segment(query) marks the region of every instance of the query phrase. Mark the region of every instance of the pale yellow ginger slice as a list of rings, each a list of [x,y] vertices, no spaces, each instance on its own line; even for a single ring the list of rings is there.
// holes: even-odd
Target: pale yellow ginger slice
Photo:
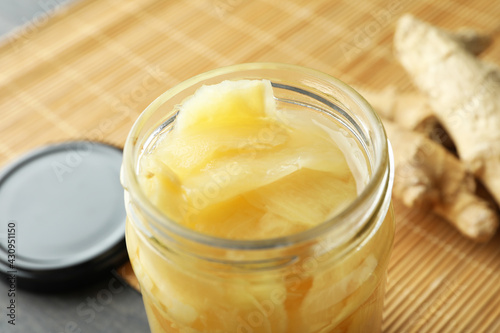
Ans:
[[[225,201],[209,204],[202,201],[211,199],[200,196],[183,222],[191,228],[200,232],[216,236],[237,239],[263,239],[284,236],[303,231],[320,224],[343,209],[357,197],[356,188],[353,178],[340,179],[333,174],[309,169],[302,169],[267,185],[256,188],[231,197]]]
[[[190,261],[188,256],[177,265],[165,264],[165,259],[162,254],[168,257],[173,256],[171,251],[150,246],[140,247],[138,236],[135,232],[128,232],[127,237],[127,248],[135,254],[132,259],[135,272],[140,277],[142,292],[148,299],[151,297],[158,301],[150,301],[146,303],[152,310],[154,314],[167,331],[170,327],[170,323],[174,323],[179,332],[205,332],[215,327],[220,327],[222,332],[235,332],[248,324],[249,318],[252,324],[253,317],[256,313],[263,318],[258,332],[273,333],[287,333],[287,315],[284,305],[284,299],[270,301],[270,296],[275,293],[286,294],[285,288],[280,276],[261,274],[257,280],[239,278],[237,273],[223,270],[215,273],[221,275],[221,279],[198,274],[204,270],[191,266],[201,263]],[[225,274],[232,274],[231,283],[227,282],[228,278]]]
[[[250,150],[233,155],[221,156],[204,167],[203,171],[185,179],[183,184],[188,196],[193,202],[193,206],[197,205],[195,201],[203,201],[207,205],[226,200],[263,186],[270,184],[299,170],[305,168],[332,173],[340,179],[348,179],[351,175],[350,170],[342,153],[334,143],[325,141],[311,133],[307,134],[295,131],[290,137],[286,144],[277,148],[258,151]]]
[[[172,129],[157,142],[153,150],[143,157],[139,178],[148,197],[168,216],[187,227],[205,234],[234,239],[259,239],[285,236],[305,230],[326,221],[352,202],[365,184],[362,176],[358,187],[352,169],[365,161],[347,161],[345,155],[354,149],[346,134],[341,134],[338,125],[323,116],[309,117],[312,112],[295,113],[277,109],[270,81],[227,81],[211,86],[202,87],[182,105]],[[368,170],[358,171],[367,177]]]
[[[193,133],[189,132],[178,135],[174,132],[164,138],[161,144],[155,150],[155,155],[163,161],[168,161],[171,168],[181,180],[187,177],[204,172],[204,167],[212,161],[229,156],[234,156],[247,153],[254,153],[258,150],[266,150],[281,145],[287,141],[289,136],[287,130],[283,127],[277,124],[273,124],[270,120],[263,119],[259,123],[243,124],[239,126],[224,127],[216,130],[208,128],[202,128]],[[263,132],[271,131],[272,127],[272,135],[262,135]]]
[[[374,277],[378,262],[374,255],[370,254],[360,263],[358,267],[336,267],[336,271],[332,269],[317,274],[314,278],[311,288],[301,304],[302,314],[301,320],[302,326],[299,332],[309,330],[316,332],[329,332],[337,327],[346,318],[352,313],[357,310],[355,306],[361,304],[369,297],[371,292],[376,289],[376,280]],[[319,310],[313,312],[306,310],[311,308]],[[338,272],[344,268],[347,270]]]
[[[161,160],[154,155],[144,155],[140,162],[140,168],[138,178],[142,190],[151,202],[163,213],[172,219],[177,221],[181,219],[184,213],[182,207],[183,207],[184,193],[179,180],[174,172]]]
[[[259,123],[262,118],[268,117],[275,118],[276,114],[276,105],[273,97],[273,93],[271,83],[267,80],[240,80],[236,81],[224,81],[218,84],[203,86],[196,91],[194,95],[186,99],[183,103],[175,123],[175,131],[185,133],[208,129],[215,130],[222,127],[247,126],[250,124]]]
[[[279,180],[269,186],[262,187],[246,194],[244,196],[249,202],[258,207],[264,207],[267,211],[283,218],[293,223],[295,222],[310,228],[319,224],[339,212],[355,199],[357,195],[353,178],[341,179],[334,174],[307,169],[303,169]]]
[[[181,180],[190,175],[201,172],[201,168],[212,160],[217,160],[220,156],[237,155],[243,152],[249,147],[254,150],[271,148],[284,143],[289,135],[286,130],[276,119],[276,104],[274,100],[271,83],[266,80],[240,80],[238,81],[225,81],[215,85],[203,86],[197,90],[195,94],[186,99],[181,106],[172,131],[162,138],[161,143],[155,147],[155,154],[160,159],[166,162]]]

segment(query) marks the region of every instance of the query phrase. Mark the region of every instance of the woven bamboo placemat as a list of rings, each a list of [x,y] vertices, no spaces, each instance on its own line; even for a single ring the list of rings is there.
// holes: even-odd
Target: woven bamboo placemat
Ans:
[[[357,87],[380,89],[391,83],[403,91],[412,89],[409,80],[392,55],[392,38],[395,22],[402,13],[410,12],[421,18],[449,29],[467,26],[490,32],[499,27],[500,3],[488,0],[470,1],[361,1],[277,1],[265,0],[155,1],[83,0],[70,7],[42,7],[32,22],[4,38],[0,47],[0,164],[4,164],[26,151],[47,143],[71,139],[94,139],[122,146],[133,121],[154,98],[177,83],[206,70],[236,63],[266,61],[293,63],[321,70]],[[443,221],[428,212],[407,209],[395,201],[397,224],[395,245],[390,265],[383,332],[500,332],[500,235],[484,246],[465,239]],[[483,56],[488,60],[500,62],[500,42],[496,42]]]

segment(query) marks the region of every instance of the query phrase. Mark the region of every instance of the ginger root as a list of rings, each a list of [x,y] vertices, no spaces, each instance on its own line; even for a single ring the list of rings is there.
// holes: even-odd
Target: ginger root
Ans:
[[[486,201],[475,195],[475,180],[460,161],[443,147],[422,134],[405,129],[390,121],[386,120],[384,124],[393,148],[395,161],[395,179],[393,192],[395,196],[401,199],[405,205],[432,209],[436,213],[444,218],[453,225],[465,236],[479,242],[488,241],[495,233],[498,226],[498,218],[495,211]]]
[[[459,157],[465,164],[468,170],[480,179],[498,204],[500,201],[500,76],[497,68],[478,59],[471,53],[464,49],[463,44],[442,30],[421,21],[408,14],[399,19],[394,39],[396,55],[419,89],[428,96],[429,103],[434,113],[450,135],[455,143]]]
[[[495,210],[489,202],[477,196],[474,175],[483,181],[498,203],[500,198],[500,134],[495,133],[500,126],[500,69],[474,58],[491,44],[491,38],[471,30],[464,30],[454,33],[434,28],[407,15],[400,19],[395,36],[395,48],[399,59],[423,93],[398,93],[394,87],[389,87],[380,92],[360,89],[363,94],[385,120],[386,129],[394,150],[396,168],[394,194],[408,206],[417,206],[431,209],[455,226],[464,235],[476,241],[487,241],[496,233],[499,221]],[[456,142],[461,161],[440,144],[446,144],[447,134],[436,139],[436,134],[440,135],[441,122]],[[499,171],[495,179],[494,174],[495,167]]]
[[[472,54],[476,56],[480,54],[491,45],[492,41],[491,35],[486,34],[482,34],[475,30],[470,28],[463,28],[455,32],[450,32],[449,34],[450,38],[452,38],[466,50]]]
[[[434,113],[428,103],[426,96],[418,91],[414,92],[398,92],[395,86],[389,86],[381,91],[376,91],[360,88],[358,90],[384,118],[388,119],[407,129],[418,131],[432,137],[434,132],[439,131],[440,125]],[[474,55],[478,55],[487,49],[492,41],[491,35],[483,34],[471,28],[463,28],[455,32],[451,32],[443,31],[449,38],[455,41],[466,51]]]

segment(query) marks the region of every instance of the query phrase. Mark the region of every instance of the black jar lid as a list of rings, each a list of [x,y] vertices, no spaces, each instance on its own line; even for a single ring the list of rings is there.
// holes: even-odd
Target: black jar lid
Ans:
[[[124,237],[126,216],[123,197],[123,190],[119,181],[122,156],[122,151],[115,147],[101,143],[86,141],[73,141],[46,146],[30,152],[0,171],[0,271],[8,276],[8,280],[22,287],[44,291],[65,289],[84,284],[91,281],[125,261],[127,257]]]

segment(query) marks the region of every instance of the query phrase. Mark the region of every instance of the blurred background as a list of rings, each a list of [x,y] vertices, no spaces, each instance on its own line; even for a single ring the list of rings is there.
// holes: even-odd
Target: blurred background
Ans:
[[[0,24],[0,35],[5,35],[14,29],[26,24],[28,24],[34,20],[39,19],[42,11],[47,15],[49,15],[60,7],[70,2],[78,1],[76,0],[58,0],[48,1],[26,0],[22,0],[14,1],[10,0],[0,1],[0,11],[1,15]]]
[[[393,85],[401,92],[415,91],[410,79],[394,57],[392,40],[397,20],[406,12],[448,30],[471,27],[491,36],[493,43],[480,56],[487,61],[500,64],[500,44],[498,37],[500,1],[432,0],[319,1],[295,0],[291,1],[195,0],[173,1],[135,0],[27,0],[13,1],[1,0],[0,8],[0,167],[31,150],[47,143],[78,139],[94,140],[122,147],[130,127],[143,109],[164,91],[188,78],[211,69],[238,63],[263,61],[282,62],[306,66],[328,73],[357,88],[380,90]],[[500,332],[500,239],[498,235],[486,244],[479,244],[466,239],[445,221],[426,210],[408,209],[395,199],[397,223],[396,237],[387,286],[384,332]],[[114,269],[96,283],[66,293],[36,293],[19,289],[17,295],[18,309],[16,326],[8,325],[0,312],[0,332],[147,332],[147,324],[140,293],[128,285],[134,278],[122,279],[122,273]],[[0,282],[0,308],[4,308],[8,285]]]

